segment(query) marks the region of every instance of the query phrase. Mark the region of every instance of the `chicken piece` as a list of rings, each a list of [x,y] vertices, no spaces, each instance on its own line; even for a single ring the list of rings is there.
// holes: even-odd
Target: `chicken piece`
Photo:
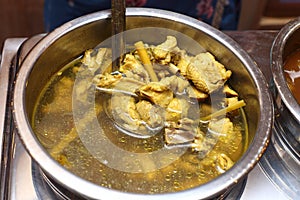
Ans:
[[[152,104],[148,101],[142,100],[143,101],[139,101],[136,105],[136,109],[139,114],[141,118],[147,125],[149,127],[153,129],[157,128],[158,127],[162,127],[164,123],[163,114],[163,112],[161,108]]]
[[[170,72],[167,70],[160,70],[158,71],[157,72],[157,76],[160,80],[165,78],[169,76],[170,76]]]
[[[167,37],[166,41],[152,48],[153,55],[156,60],[164,60],[164,64],[166,64],[170,62],[171,60],[171,53],[172,49],[176,47],[177,45],[177,41],[175,37],[173,36],[167,36]]]
[[[144,100],[140,101],[137,104],[135,99],[129,96],[125,95],[113,95],[108,103],[110,103],[108,107],[110,110],[106,113],[111,113],[111,118],[118,124],[120,128],[125,128],[126,130],[130,130],[135,132],[139,132],[139,134],[147,134],[153,131],[158,131],[162,129],[164,125],[163,111],[160,107],[153,105],[149,102]]]
[[[165,85],[159,82],[150,82],[150,83],[137,89],[136,94],[140,97],[146,99],[147,99],[153,103],[160,106],[164,108],[166,108],[173,98],[173,92]]]
[[[232,97],[237,97],[238,95],[238,93],[231,88],[226,84],[223,89],[223,91],[227,96]]]
[[[208,129],[214,133],[215,134],[221,136],[225,136],[229,134],[232,134],[233,130],[233,124],[230,120],[229,118],[224,118],[217,120],[213,120],[209,122]]]
[[[189,106],[190,106],[186,99],[173,98],[169,104],[166,110],[166,121],[175,121],[175,122],[183,118],[187,117],[188,113]]]
[[[197,136],[193,142],[192,145],[192,151],[193,151],[197,153],[199,159],[203,159],[207,157],[207,156],[214,148],[218,141],[218,135],[211,133],[213,132],[207,131],[205,134],[203,131],[199,130]]]
[[[130,130],[138,130],[142,120],[141,119],[139,114],[136,110],[135,98],[126,95],[122,95],[118,94],[111,97],[111,101],[108,101],[109,104],[108,109],[112,109],[107,113],[112,113],[113,118],[117,123],[122,125]]]
[[[177,46],[173,48],[171,54],[172,52],[172,60],[171,62],[175,65],[177,66],[181,60],[185,58],[185,59],[189,59],[189,55],[188,57],[186,50],[182,49],[181,49]]]
[[[92,49],[86,50],[83,58],[82,59],[82,63],[87,66],[89,70],[93,73],[94,73],[101,68],[101,73],[110,66],[111,66],[111,50],[107,48],[100,48],[96,50]]]
[[[176,122],[174,121],[166,121],[166,124],[164,136],[166,145],[177,145],[189,143],[193,142],[199,133],[198,132],[199,130],[195,121],[187,118],[182,118]]]
[[[142,100],[140,101],[136,104],[137,111],[139,114],[142,120],[147,121],[145,122],[149,121],[150,117],[150,111],[153,107],[153,103],[152,105],[149,101]]]
[[[197,152],[199,160],[200,159],[204,159],[214,148],[219,141],[221,137],[226,137],[227,135],[231,135],[233,131],[233,123],[228,119],[230,118],[223,118],[219,120],[214,120],[210,122],[209,122],[207,131],[205,133],[201,131],[198,135],[193,142],[192,146],[192,150],[196,152]]]
[[[146,70],[140,62],[140,61],[136,59],[134,55],[130,54],[126,54],[123,63],[124,61],[124,64],[120,66],[120,72],[124,73],[128,77],[132,77],[140,81],[146,82],[146,83],[150,82],[150,78],[149,75]]]
[[[199,101],[203,101],[208,98],[209,95],[208,94],[203,92],[199,90],[193,86],[189,86],[188,88],[187,86],[187,93],[189,96],[189,98],[194,98],[198,100]]]
[[[235,103],[239,101],[238,97],[232,97],[230,98],[225,98],[225,103],[227,107],[233,105],[231,104]]]
[[[97,74],[93,79],[93,83],[98,86],[100,87],[107,88],[112,88],[123,78],[122,74],[110,74],[106,73],[104,74]]]
[[[223,173],[227,171],[229,169],[234,165],[234,163],[226,154],[222,153],[220,154],[218,154],[215,162],[215,166],[217,170],[219,173]]]
[[[222,87],[227,79],[231,76],[231,72],[230,70],[226,70],[224,66],[220,63],[216,61],[213,55],[207,52],[205,53],[201,53],[191,59],[191,63],[188,65],[186,73],[186,77],[193,82],[196,88],[204,92],[209,94]]]
[[[241,147],[245,144],[243,144],[243,137],[242,133],[243,129],[241,124],[234,124],[234,127],[232,122],[230,122],[229,118],[222,118],[224,119],[216,120],[212,120],[215,122],[211,122],[210,127],[211,132],[215,135],[218,135],[218,151],[225,152],[229,156],[234,159],[236,159],[241,155],[244,148]]]
[[[181,58],[178,63],[177,65],[178,69],[179,67],[180,73],[182,76],[186,76],[187,75],[187,71],[188,65],[189,65],[191,61],[191,57],[189,57],[189,56],[185,54],[181,56]]]
[[[178,76],[173,75],[173,76],[163,78],[160,82],[161,83],[165,85],[171,89],[175,94],[183,94],[186,89],[187,89],[190,84],[186,79],[178,77]]]

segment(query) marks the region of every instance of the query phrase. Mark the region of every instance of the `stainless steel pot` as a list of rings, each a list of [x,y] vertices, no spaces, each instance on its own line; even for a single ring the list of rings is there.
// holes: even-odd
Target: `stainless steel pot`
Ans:
[[[294,97],[291,91],[288,86],[284,73],[283,67],[286,60],[289,55],[296,50],[300,49],[300,16],[288,23],[280,30],[275,39],[272,46],[271,53],[271,67],[273,78],[273,85],[270,86],[274,95],[275,103],[276,114],[275,121],[275,127],[278,131],[278,136],[282,143],[285,147],[285,151],[289,153],[291,159],[285,160],[288,164],[292,171],[295,176],[296,177],[299,172],[300,160],[300,106]]]
[[[273,77],[270,86],[274,99],[275,116],[273,132],[271,142],[264,157],[260,161],[260,165],[265,173],[275,185],[292,199],[300,199],[300,193],[299,189],[300,185],[299,177],[300,171],[300,114],[300,107],[293,95],[289,89],[284,73],[283,68],[285,62],[287,58],[291,53],[300,48],[300,16],[285,25],[278,33],[274,40],[271,50],[271,55],[270,64]]]
[[[232,168],[222,175],[204,185],[185,191],[173,193],[151,195],[126,193],[101,187],[76,176],[61,166],[54,160],[50,156],[38,141],[30,125],[36,100],[42,89],[51,76],[67,63],[81,54],[87,49],[92,48],[110,36],[110,11],[102,11],[76,19],[67,23],[45,36],[31,51],[25,59],[17,76],[14,94],[14,117],[20,137],[29,153],[48,176],[67,189],[85,198],[100,199],[172,199],[202,199],[216,197],[232,187],[248,174],[263,154],[268,144],[271,132],[273,119],[273,107],[266,82],[260,70],[246,52],[234,41],[223,33],[202,22],[192,18],[171,12],[161,10],[142,8],[127,8],[127,29],[146,27],[160,27],[178,31],[192,38],[213,54],[234,73],[230,83],[245,101],[247,105],[245,109],[249,127],[250,143],[249,147],[242,157]],[[154,41],[160,36],[150,36],[146,42]]]

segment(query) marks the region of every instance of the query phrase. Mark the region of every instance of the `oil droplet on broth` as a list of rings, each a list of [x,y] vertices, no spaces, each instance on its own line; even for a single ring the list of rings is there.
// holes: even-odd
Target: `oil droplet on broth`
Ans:
[[[165,179],[168,183],[171,179],[171,175],[168,174],[165,176]]]
[[[186,174],[186,178],[189,179],[191,179],[193,176],[193,174],[189,172],[189,173]]]
[[[176,179],[173,183],[174,190],[175,189],[179,189],[181,185],[179,181],[177,180]]]
[[[202,169],[200,173],[198,173],[198,179],[200,180],[204,180],[205,178],[205,173]]]
[[[126,142],[126,138],[124,137],[120,137],[119,140],[121,143],[125,143]]]

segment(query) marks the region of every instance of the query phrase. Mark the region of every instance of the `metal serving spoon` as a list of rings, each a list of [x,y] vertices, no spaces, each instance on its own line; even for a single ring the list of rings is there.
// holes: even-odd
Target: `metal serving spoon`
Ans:
[[[117,72],[122,61],[125,53],[126,48],[123,34],[126,28],[126,17],[125,10],[126,12],[125,0],[111,0],[111,11],[112,41],[112,72]],[[123,122],[118,119],[118,117],[114,117],[112,113],[108,108],[110,106],[106,105],[104,106],[106,114],[112,121],[117,129],[118,129],[125,134],[137,138],[147,138],[151,137],[157,133],[163,128],[163,124],[160,126],[154,129],[145,128],[144,130],[132,130],[126,126]],[[96,86],[96,90],[101,92],[113,94],[114,93],[120,93],[131,96],[137,98],[138,96],[134,93],[124,90],[104,88]]]
[[[117,71],[118,67],[121,63],[123,56],[125,52],[125,43],[124,39],[123,34],[126,28],[126,7],[125,0],[112,0],[111,3],[111,16],[112,36],[112,58],[115,58],[112,63],[112,71]]]
[[[131,123],[129,123],[125,122],[124,117],[126,117],[130,118],[128,113],[125,112],[125,114],[121,116],[117,112],[113,112],[110,108],[113,106],[111,105],[110,105],[109,101],[105,101],[104,104],[104,110],[107,116],[113,123],[115,127],[116,128],[124,134],[135,138],[144,139],[149,138],[161,132],[165,125],[164,121],[162,121],[154,127],[150,127],[147,123],[141,120],[140,123],[142,124],[138,125],[139,124],[133,125],[138,122],[134,119],[132,119]],[[143,125],[143,128],[139,127]]]

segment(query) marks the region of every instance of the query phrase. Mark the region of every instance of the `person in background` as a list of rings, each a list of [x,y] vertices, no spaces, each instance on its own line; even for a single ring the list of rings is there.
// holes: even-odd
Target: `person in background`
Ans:
[[[237,30],[240,8],[240,0],[126,0],[126,7],[142,7],[163,9],[187,15],[209,24],[220,30]],[[111,0],[44,0],[44,16],[45,30],[49,32],[68,21],[81,16],[94,12],[111,8]]]

